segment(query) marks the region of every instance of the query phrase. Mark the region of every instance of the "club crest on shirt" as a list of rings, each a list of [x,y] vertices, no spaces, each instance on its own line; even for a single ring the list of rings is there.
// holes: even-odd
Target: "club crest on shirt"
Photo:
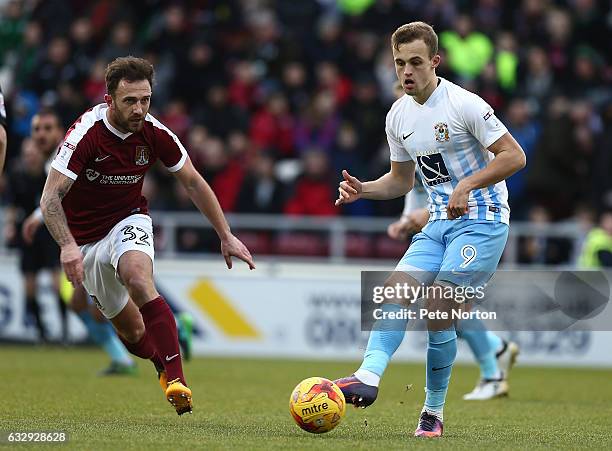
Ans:
[[[146,146],[136,146],[135,159],[135,164],[143,166],[149,163],[150,151],[148,147]]]
[[[447,124],[443,122],[440,122],[434,125],[435,134],[435,137],[436,141],[441,142],[448,142],[450,139],[448,128]]]

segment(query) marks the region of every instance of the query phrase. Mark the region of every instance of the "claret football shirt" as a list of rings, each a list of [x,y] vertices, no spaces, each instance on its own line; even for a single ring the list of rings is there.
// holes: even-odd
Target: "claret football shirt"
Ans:
[[[138,133],[123,133],[112,126],[105,116],[109,106],[100,104],[84,113],[69,129],[51,166],[75,181],[62,203],[71,232],[79,245],[100,240],[120,221],[131,214],[148,214],[147,201],[141,193],[145,173],[159,158],[171,173],[180,170],[187,159],[187,152],[177,137],[173,133],[150,114],[146,115],[143,128]]]

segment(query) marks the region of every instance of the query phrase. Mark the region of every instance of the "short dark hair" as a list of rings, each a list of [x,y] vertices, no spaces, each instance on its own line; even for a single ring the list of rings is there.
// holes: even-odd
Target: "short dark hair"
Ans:
[[[149,81],[150,85],[153,86],[154,72],[153,65],[145,59],[131,56],[117,58],[108,64],[105,73],[105,77],[107,93],[113,97],[120,81],[124,79],[130,82],[145,80]]]
[[[417,40],[423,40],[429,49],[429,57],[432,58],[438,53],[438,36],[430,25],[421,21],[416,21],[400,26],[393,34],[391,39],[393,48],[398,51],[400,45]]]
[[[62,128],[63,126],[62,120],[60,117],[59,113],[51,107],[47,106],[42,106],[33,116],[37,116],[41,117],[46,116],[51,116],[55,119],[56,125],[57,127]]]

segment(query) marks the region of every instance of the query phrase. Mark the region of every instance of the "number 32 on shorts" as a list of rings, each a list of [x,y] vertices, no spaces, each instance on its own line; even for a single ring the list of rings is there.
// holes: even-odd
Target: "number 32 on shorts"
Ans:
[[[151,245],[149,241],[149,236],[148,232],[141,228],[136,226],[127,225],[121,229],[125,237],[121,240],[124,242],[132,240],[136,240],[135,244],[139,245],[143,245],[150,246]],[[133,232],[135,228],[136,232]]]
[[[461,255],[463,259],[463,263],[459,265],[461,268],[465,268],[475,259],[477,255],[477,251],[475,247],[475,246],[469,244],[463,246],[460,251]]]

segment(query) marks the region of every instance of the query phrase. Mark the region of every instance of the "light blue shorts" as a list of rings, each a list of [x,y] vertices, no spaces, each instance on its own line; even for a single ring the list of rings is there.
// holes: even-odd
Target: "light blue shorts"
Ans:
[[[462,219],[458,220],[435,220],[428,223],[421,232],[415,235],[409,248],[398,264],[395,270],[407,273],[425,285],[430,285],[434,282],[448,282],[460,286],[476,286],[486,284],[495,272],[503,252],[507,240],[509,228],[505,223],[476,219]]]

